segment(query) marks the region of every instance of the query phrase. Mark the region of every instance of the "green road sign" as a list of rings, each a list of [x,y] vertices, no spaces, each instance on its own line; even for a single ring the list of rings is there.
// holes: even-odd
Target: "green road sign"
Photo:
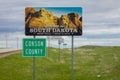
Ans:
[[[22,52],[23,56],[24,57],[45,57],[46,55],[46,39],[42,38],[43,39],[35,38],[27,38],[23,39],[23,50],[22,48],[23,54]]]
[[[68,45],[64,43],[63,45]]]

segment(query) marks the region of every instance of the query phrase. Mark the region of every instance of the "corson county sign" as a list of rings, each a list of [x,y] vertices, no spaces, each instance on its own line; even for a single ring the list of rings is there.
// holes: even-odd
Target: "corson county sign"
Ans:
[[[45,57],[46,55],[46,39],[45,39],[41,38],[43,39],[35,38],[36,39],[32,38],[34,39],[30,38],[32,39],[26,38],[24,39],[23,40],[23,50],[22,48],[23,52],[23,57]]]

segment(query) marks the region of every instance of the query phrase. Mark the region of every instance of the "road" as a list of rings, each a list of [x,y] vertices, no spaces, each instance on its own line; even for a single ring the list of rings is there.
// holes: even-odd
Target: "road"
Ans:
[[[11,54],[15,54],[16,52],[20,52],[21,50],[20,49],[8,48],[0,48],[0,58],[5,57]]]

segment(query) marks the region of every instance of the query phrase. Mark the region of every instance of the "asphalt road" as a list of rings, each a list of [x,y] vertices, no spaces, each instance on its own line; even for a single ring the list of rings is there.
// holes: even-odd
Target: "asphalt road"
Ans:
[[[20,49],[8,48],[0,48],[0,58],[5,57],[11,54],[15,54],[16,52],[20,52],[21,50]]]

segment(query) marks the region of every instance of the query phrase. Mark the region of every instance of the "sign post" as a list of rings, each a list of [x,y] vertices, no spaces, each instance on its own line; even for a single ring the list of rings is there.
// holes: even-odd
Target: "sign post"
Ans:
[[[74,80],[74,37],[72,35],[72,53],[71,60],[72,58],[71,63],[72,63],[71,65],[71,69],[72,75],[71,73],[72,79],[73,80]]]
[[[64,39],[63,38],[59,38],[58,41],[59,47],[58,58],[59,63],[60,61],[60,52],[61,46],[60,48],[61,43],[64,43]]]
[[[33,80],[36,80],[36,75],[35,77],[36,69],[36,60],[34,56],[33,57],[33,73],[32,71],[33,75],[33,78],[32,76]],[[34,38],[35,40],[35,35]]]
[[[33,79],[31,80],[36,80],[36,75],[35,77],[36,69],[36,59],[37,58],[33,57],[33,68],[32,66],[33,70],[32,74],[33,72],[33,78],[32,76]]]
[[[49,59],[50,53],[50,37],[47,37],[48,42],[48,46],[47,55]]]
[[[58,58],[59,63],[60,61],[60,44],[62,43],[58,43],[59,45],[59,49]]]

